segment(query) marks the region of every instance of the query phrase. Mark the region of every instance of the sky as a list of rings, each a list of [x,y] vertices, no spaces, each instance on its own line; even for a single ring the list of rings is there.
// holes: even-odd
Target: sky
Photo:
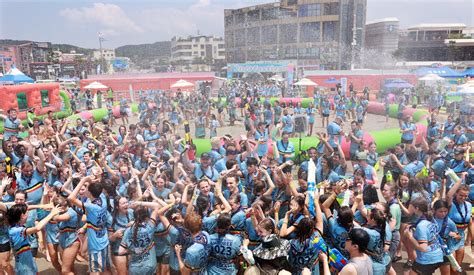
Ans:
[[[223,10],[237,8],[259,4],[272,2],[272,0],[117,0],[113,1],[99,0],[0,0],[0,38],[39,41],[71,44],[88,48],[98,48],[100,32],[105,39],[102,46],[109,48],[132,44],[152,43],[158,41],[170,40],[174,35],[183,36],[198,34],[223,36],[224,32],[223,15]],[[401,27],[406,27],[422,23],[463,23],[474,28],[474,0],[367,0],[367,21],[389,17],[398,17]]]

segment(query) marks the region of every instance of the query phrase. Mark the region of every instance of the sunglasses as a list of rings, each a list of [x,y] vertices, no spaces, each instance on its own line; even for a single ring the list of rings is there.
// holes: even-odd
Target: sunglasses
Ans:
[[[235,155],[239,153],[237,150],[232,151],[228,150],[227,152],[226,150],[226,155]]]

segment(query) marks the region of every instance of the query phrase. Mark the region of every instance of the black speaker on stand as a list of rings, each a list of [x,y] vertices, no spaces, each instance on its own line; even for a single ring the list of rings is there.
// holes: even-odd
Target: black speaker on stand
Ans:
[[[305,132],[307,128],[307,116],[302,114],[300,114],[294,116],[295,132],[299,134],[299,143],[298,148],[299,152],[298,153],[297,164],[301,164],[301,158],[302,152],[301,148],[302,140],[302,134],[305,133]]]

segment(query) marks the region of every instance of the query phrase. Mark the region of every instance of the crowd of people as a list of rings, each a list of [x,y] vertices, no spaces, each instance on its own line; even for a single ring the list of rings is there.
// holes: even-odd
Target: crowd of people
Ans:
[[[137,123],[129,123],[130,105],[124,98],[120,102],[121,121],[114,121],[112,100],[107,101],[108,116],[103,121],[55,119],[53,114],[24,127],[18,117],[18,110],[11,109],[1,114],[5,128],[2,139],[0,196],[0,274],[37,274],[36,257],[45,257],[60,274],[77,274],[77,262],[86,261],[91,274],[277,274],[282,271],[298,274],[395,274],[393,263],[406,259],[404,268],[412,274],[430,274],[439,269],[442,274],[457,274],[453,259],[462,264],[466,247],[474,247],[471,203],[474,199],[474,163],[470,157],[474,144],[474,115],[463,121],[451,116],[444,121],[436,111],[429,116],[427,135],[416,144],[417,129],[410,118],[399,112],[401,139],[399,144],[378,155],[375,142],[368,143],[362,138],[370,91],[358,95],[352,88],[349,96],[339,91],[332,96],[316,91],[311,105],[273,102],[260,86],[237,82],[219,89],[217,99],[212,100],[208,88],[187,95],[150,91],[141,93]],[[297,134],[297,117],[305,117],[307,124],[304,134],[319,140],[319,145],[300,152],[289,138]],[[241,127],[240,135],[217,135],[217,129],[225,125]],[[193,139],[210,138],[211,150],[197,147]],[[349,155],[340,147],[344,138],[350,143]],[[313,131],[316,123],[325,128],[325,133]],[[350,130],[345,132],[344,123],[350,124]],[[408,256],[402,260],[402,249]],[[402,97],[398,107],[405,105]],[[194,125],[194,135],[189,125]]]

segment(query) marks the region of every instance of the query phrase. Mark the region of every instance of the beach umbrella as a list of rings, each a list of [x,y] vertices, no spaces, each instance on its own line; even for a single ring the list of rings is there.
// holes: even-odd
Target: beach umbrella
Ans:
[[[181,80],[183,79],[179,80],[170,86],[172,88],[183,88],[192,87],[196,84],[194,84],[185,80]]]
[[[91,83],[84,87],[84,89],[95,90],[107,89],[108,87],[105,85],[99,82],[95,81]]]
[[[396,88],[400,89],[405,88],[411,88],[415,87],[411,84],[405,81],[401,80],[397,80],[390,82],[385,85],[386,88]]]
[[[280,82],[285,80],[283,77],[277,74],[269,78],[269,80],[277,81]]]
[[[318,86],[318,84],[307,78],[303,78],[298,81],[299,82],[294,83],[294,85],[299,86]]]

